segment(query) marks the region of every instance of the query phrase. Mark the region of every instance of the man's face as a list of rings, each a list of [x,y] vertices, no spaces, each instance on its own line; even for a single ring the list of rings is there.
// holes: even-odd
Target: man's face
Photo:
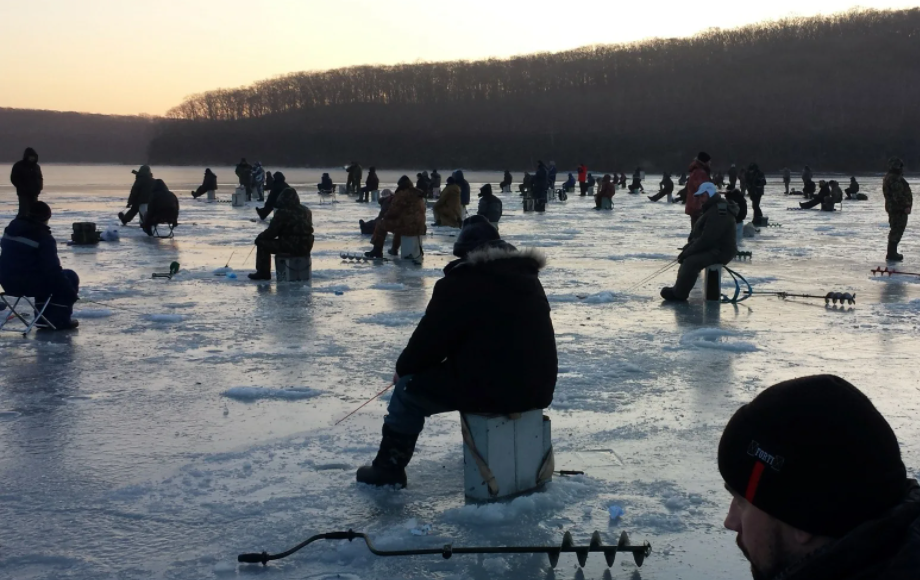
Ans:
[[[792,555],[787,539],[789,527],[756,507],[732,491],[732,501],[724,524],[726,528],[737,533],[736,542],[745,557],[750,562],[753,580],[770,580],[794,563],[795,559]]]

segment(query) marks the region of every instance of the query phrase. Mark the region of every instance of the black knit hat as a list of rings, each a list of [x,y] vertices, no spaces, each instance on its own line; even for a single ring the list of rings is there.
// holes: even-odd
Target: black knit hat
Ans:
[[[711,156],[707,153],[702,151],[698,153],[697,158],[700,161],[704,163],[709,163],[711,160]]]
[[[817,535],[841,537],[862,523],[879,517],[904,499],[907,489],[907,478],[897,439],[890,426],[865,395],[847,381],[832,375],[819,375],[783,382],[770,387],[736,412],[723,432],[718,451],[718,469],[731,490],[771,516],[801,530]]]
[[[413,187],[413,183],[409,177],[404,175],[398,180],[397,185],[398,189],[405,189]]]
[[[33,218],[41,222],[45,222],[50,220],[52,213],[50,206],[44,202],[38,201],[31,204],[29,214]]]
[[[479,197],[481,197],[485,195],[492,195],[492,190],[491,185],[487,183],[483,185],[480,189]]]
[[[467,254],[483,244],[500,240],[500,236],[498,231],[488,220],[485,216],[477,215],[466,219],[454,245],[453,254],[460,258],[464,258]]]

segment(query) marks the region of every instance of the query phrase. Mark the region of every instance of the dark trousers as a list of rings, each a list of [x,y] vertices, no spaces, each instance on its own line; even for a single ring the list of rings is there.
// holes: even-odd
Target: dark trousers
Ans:
[[[259,274],[270,274],[272,267],[272,255],[282,253],[288,253],[283,246],[282,240],[257,240],[255,244],[257,248],[256,253],[256,269]],[[310,246],[312,250],[312,241]]]
[[[755,188],[749,192],[749,196],[751,200],[754,215],[754,219],[758,221],[763,217],[763,214],[760,205],[761,200],[763,195],[763,191],[759,188]]]
[[[140,204],[135,204],[130,207],[128,211],[124,213],[123,221],[125,224],[130,223],[139,212]]]
[[[19,207],[17,217],[25,217],[30,214],[32,205],[38,200],[38,194],[18,194]]]
[[[430,377],[422,379],[417,375],[409,375],[401,378],[394,388],[392,397],[388,405],[387,414],[384,419],[384,424],[394,432],[406,435],[418,435],[423,430],[425,418],[438,414],[457,410],[453,406],[437,401],[425,396],[424,392],[431,389],[419,388],[418,384],[411,384],[420,380],[434,380]],[[446,389],[451,388],[449,384],[433,385],[438,389]]]
[[[672,193],[672,190],[661,190],[660,192],[655,195],[649,197],[654,201],[658,201],[663,198],[667,196],[668,194]]]
[[[245,188],[247,201],[251,201],[252,188],[251,184],[251,180],[246,180],[244,181],[241,177],[240,181],[240,185]]]
[[[785,193],[786,194],[788,195],[790,192],[790,180],[786,179],[784,179]]]
[[[588,187],[587,182],[579,182],[580,190],[580,195],[582,196],[586,196],[587,191]]]
[[[903,236],[908,222],[908,214],[901,212],[889,212],[889,220],[890,230],[888,239],[890,245],[892,245],[896,248]]]
[[[64,279],[57,284],[65,284],[69,286],[65,288],[58,287],[52,290],[51,299],[51,303],[45,311],[44,316],[51,324],[58,328],[64,327],[69,325],[72,317],[74,301],[62,299],[62,295],[71,295],[71,291],[76,294],[79,290],[79,277],[73,270],[65,269],[63,271]],[[49,296],[36,296],[36,305],[43,304]]]
[[[737,181],[737,177],[733,178],[729,177],[729,189],[731,190],[735,189]]]
[[[688,297],[696,282],[699,276],[700,272],[709,266],[720,263],[712,253],[708,252],[687,256],[680,266],[675,284],[673,288],[675,296],[679,299],[684,300]]]

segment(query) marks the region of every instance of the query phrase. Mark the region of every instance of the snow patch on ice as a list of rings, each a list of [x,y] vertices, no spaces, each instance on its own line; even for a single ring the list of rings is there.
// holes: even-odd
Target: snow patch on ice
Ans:
[[[473,504],[447,510],[443,515],[448,522],[473,526],[492,525],[500,526],[520,524],[520,518],[535,516],[543,520],[551,512],[556,512],[581,501],[594,493],[588,479],[583,476],[576,476],[548,483],[543,491],[526,496],[518,497],[507,503]]]
[[[716,328],[702,328],[685,333],[680,340],[681,345],[740,353],[753,352],[760,350],[754,344],[742,341],[728,342],[721,339],[736,337],[740,336],[740,333],[728,330]]]
[[[421,319],[424,313],[420,312],[384,312],[360,318],[356,321],[359,323],[368,324],[373,324],[390,327],[394,327],[414,325]]]
[[[255,387],[233,387],[221,393],[222,396],[240,401],[250,402],[260,400],[299,400],[313,398],[324,394],[322,391],[306,387],[301,387],[286,389]]]
[[[554,295],[548,296],[549,302],[568,303],[604,304],[616,302],[618,298],[612,291],[602,291],[594,294],[576,294]]]
[[[152,322],[163,323],[178,323],[182,322],[186,318],[182,315],[172,314],[149,314],[144,317],[148,320]]]
[[[113,315],[112,311],[108,309],[84,309],[82,310],[74,311],[72,317],[79,319],[91,319],[108,317]]]
[[[407,288],[405,284],[399,283],[377,283],[372,286],[371,289],[382,290],[404,290]]]

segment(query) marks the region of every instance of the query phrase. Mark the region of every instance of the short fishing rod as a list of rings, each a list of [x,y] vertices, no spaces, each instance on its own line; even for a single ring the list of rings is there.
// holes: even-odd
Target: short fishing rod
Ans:
[[[356,413],[367,405],[381,396],[394,386],[396,384],[392,381],[386,388],[381,391],[365,402],[357,408],[341,419],[333,424],[336,426],[344,421]]]
[[[455,547],[446,543],[442,548],[397,550],[379,550],[366,534],[349,530],[345,532],[333,532],[315,535],[287,551],[276,554],[260,553],[246,553],[238,555],[238,562],[265,565],[270,561],[286,558],[314,542],[322,540],[363,540],[372,554],[383,557],[426,555],[440,555],[445,559],[449,559],[455,554],[546,554],[549,558],[551,567],[556,568],[561,553],[575,553],[580,566],[584,568],[589,553],[603,553],[609,568],[613,566],[617,552],[631,553],[636,564],[641,567],[645,559],[651,552],[651,545],[647,541],[640,545],[630,545],[627,533],[622,531],[617,546],[604,546],[599,532],[594,531],[588,546],[576,546],[569,531],[565,533],[560,547],[548,546]]]
[[[655,272],[626,290],[624,293],[629,293],[633,291],[643,285],[651,281],[664,273],[669,269],[678,263],[678,259],[673,260]]]

